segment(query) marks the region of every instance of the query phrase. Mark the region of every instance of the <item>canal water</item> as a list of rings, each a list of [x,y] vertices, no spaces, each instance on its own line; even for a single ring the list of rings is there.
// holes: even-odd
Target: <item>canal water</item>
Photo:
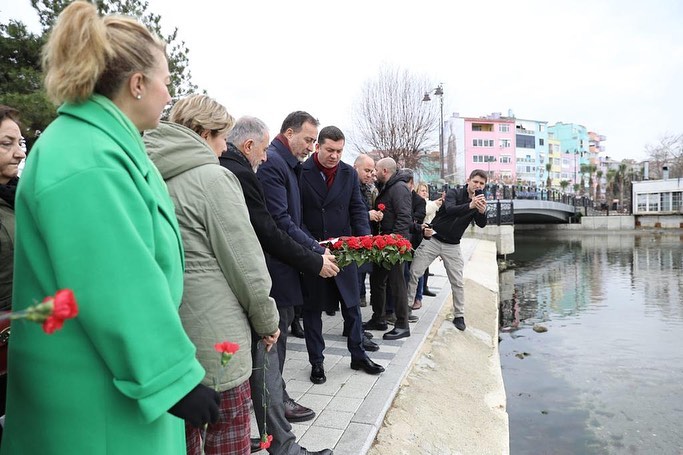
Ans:
[[[515,254],[510,256],[517,268],[501,273],[501,311],[500,352],[510,426],[511,455],[537,454],[683,454],[683,232],[666,233],[547,233],[543,231],[515,232]]]

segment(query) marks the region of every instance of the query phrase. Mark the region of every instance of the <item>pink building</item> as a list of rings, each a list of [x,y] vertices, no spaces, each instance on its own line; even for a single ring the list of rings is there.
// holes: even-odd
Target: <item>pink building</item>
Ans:
[[[465,173],[466,179],[474,169],[483,169],[489,174],[489,183],[499,183],[512,184],[516,182],[516,141],[515,118],[502,117],[500,113],[494,113],[489,116],[478,118],[464,118],[464,143]]]

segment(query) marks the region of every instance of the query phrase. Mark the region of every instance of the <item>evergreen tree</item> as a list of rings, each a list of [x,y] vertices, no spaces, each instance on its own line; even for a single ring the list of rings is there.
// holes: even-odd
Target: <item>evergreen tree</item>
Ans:
[[[42,29],[40,34],[30,33],[22,22],[13,20],[0,24],[0,90],[0,104],[5,104],[19,110],[24,134],[29,149],[37,137],[56,116],[56,107],[48,100],[43,87],[43,76],[41,66],[41,50],[47,39],[48,34],[60,13],[72,1],[68,0],[31,0],[32,7],[37,11]],[[197,91],[197,86],[192,83],[191,74],[189,69],[188,50],[184,42],[177,39],[178,29],[174,28],[170,34],[164,35],[161,29],[161,16],[148,11],[148,2],[143,0],[98,0],[94,2],[101,14],[122,14],[136,17],[168,44],[167,52],[172,83],[169,88],[172,97],[178,98]]]

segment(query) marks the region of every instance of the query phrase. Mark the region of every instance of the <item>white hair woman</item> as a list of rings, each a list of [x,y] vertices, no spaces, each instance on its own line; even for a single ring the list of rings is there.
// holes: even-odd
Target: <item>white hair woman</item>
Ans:
[[[183,250],[174,210],[164,184],[145,152],[139,132],[156,126],[170,98],[167,87],[170,77],[163,44],[135,19],[119,16],[99,17],[93,4],[76,0],[61,12],[44,50],[45,87],[49,96],[60,105],[57,119],[45,130],[31,150],[17,193],[15,261],[13,310],[21,310],[62,288],[72,288],[81,309],[75,321],[49,337],[36,324],[13,323],[9,350],[8,403],[2,454],[185,454],[183,418],[198,426],[214,420],[218,413],[218,397],[215,391],[199,384],[206,373],[195,357],[195,347],[184,331],[178,313],[183,287]]]

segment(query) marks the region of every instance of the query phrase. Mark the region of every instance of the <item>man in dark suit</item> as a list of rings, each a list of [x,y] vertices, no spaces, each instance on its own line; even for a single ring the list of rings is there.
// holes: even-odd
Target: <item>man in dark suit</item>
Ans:
[[[361,197],[358,177],[353,167],[340,161],[346,139],[340,129],[329,125],[320,131],[316,152],[303,165],[300,179],[303,213],[303,225],[315,239],[322,240],[344,236],[361,236],[370,234],[367,209]],[[378,374],[384,371],[383,367],[370,360],[363,347],[363,335],[358,284],[357,267],[355,263],[350,263],[332,280],[324,280],[312,275],[304,276],[304,301],[303,314],[306,344],[312,369],[310,380],[318,385],[326,381],[323,364],[325,343],[322,333],[321,311],[336,307],[341,301],[341,311],[348,336],[347,347],[351,354],[351,368],[371,374]]]
[[[336,275],[338,268],[334,263],[332,255],[321,255],[297,243],[285,232],[278,228],[267,209],[261,184],[257,178],[255,172],[259,165],[267,159],[266,152],[269,140],[267,126],[259,119],[252,117],[242,117],[235,124],[228,136],[227,151],[219,158],[222,165],[232,171],[240,182],[249,213],[250,221],[265,253],[295,268],[301,272],[326,278]],[[252,345],[252,357],[254,368],[250,380],[256,418],[260,435],[265,431],[264,418],[267,424],[267,431],[274,437],[269,452],[275,454],[298,455],[330,454],[329,449],[318,452],[310,452],[296,444],[289,421],[307,421],[315,415],[313,411],[290,400],[286,403],[284,397],[284,382],[279,368],[261,368],[267,356],[269,365],[279,365],[280,361],[277,348],[267,352],[255,341]],[[264,380],[270,400],[263,389]],[[267,403],[265,415],[263,403]]]

